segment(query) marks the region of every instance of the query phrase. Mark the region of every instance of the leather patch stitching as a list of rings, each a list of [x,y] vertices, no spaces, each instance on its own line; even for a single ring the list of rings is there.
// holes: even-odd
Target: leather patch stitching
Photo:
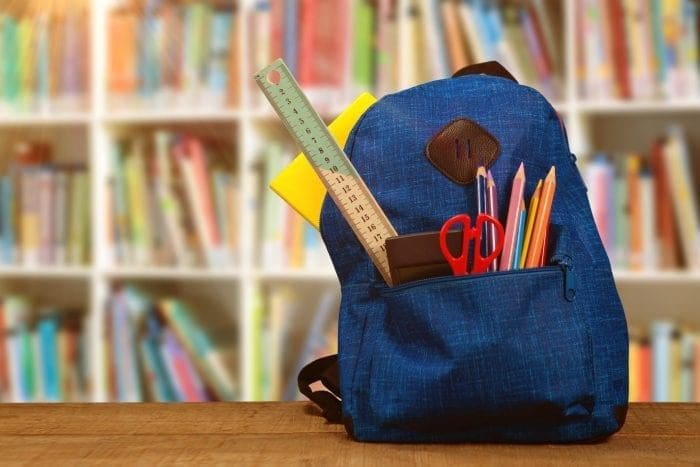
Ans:
[[[453,121],[441,129],[428,143],[425,150],[426,157],[434,166],[448,178],[456,183],[464,185],[471,183],[475,178],[478,167],[483,164],[487,169],[495,162],[500,152],[500,146],[495,137],[474,121],[464,118],[460,118]]]

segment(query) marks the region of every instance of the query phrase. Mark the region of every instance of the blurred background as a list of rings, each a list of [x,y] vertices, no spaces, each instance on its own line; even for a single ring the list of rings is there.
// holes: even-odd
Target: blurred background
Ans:
[[[301,364],[335,351],[339,286],[318,232],[265,187],[298,151],[250,77],[278,56],[284,58],[324,118],[330,121],[363,90],[378,96],[433,79],[442,78],[469,63],[497,59],[521,82],[542,91],[561,115],[586,183],[593,212],[611,261],[630,325],[630,399],[700,401],[700,264],[697,201],[700,190],[699,4],[692,0],[240,0],[0,0],[0,400],[5,401],[122,401],[277,400],[297,398],[296,374]]]

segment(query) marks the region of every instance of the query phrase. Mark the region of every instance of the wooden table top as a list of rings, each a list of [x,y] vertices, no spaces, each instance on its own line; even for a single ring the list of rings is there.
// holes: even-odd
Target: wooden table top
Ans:
[[[409,445],[358,443],[350,440],[340,425],[328,425],[309,402],[287,403],[123,404],[0,404],[0,462],[35,464],[113,463],[118,464],[190,463],[199,465],[209,463],[261,464],[388,465],[427,464],[452,465],[456,462],[499,465],[528,461],[538,465],[587,464],[657,464],[700,463],[700,404],[632,404],[623,430],[604,443],[575,445],[508,445],[470,444],[448,445]]]

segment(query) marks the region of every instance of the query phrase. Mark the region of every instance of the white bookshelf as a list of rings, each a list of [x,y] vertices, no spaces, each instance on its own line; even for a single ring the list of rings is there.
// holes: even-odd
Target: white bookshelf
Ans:
[[[68,131],[83,139],[84,157],[91,175],[92,245],[90,265],[82,267],[0,267],[0,289],[43,290],[65,297],[69,302],[84,303],[90,316],[93,401],[106,401],[108,392],[101,384],[105,372],[102,340],[106,297],[114,281],[134,281],[148,290],[174,290],[187,298],[206,301],[208,297],[216,297],[214,312],[221,315],[237,347],[237,371],[242,400],[251,399],[252,365],[247,351],[251,343],[251,313],[255,288],[294,283],[305,289],[339,287],[336,276],[330,268],[298,270],[268,270],[258,266],[255,230],[259,213],[254,208],[255,181],[260,180],[253,176],[258,150],[269,137],[287,139],[281,124],[267,105],[252,107],[254,88],[249,61],[244,57],[239,70],[242,87],[240,109],[153,110],[145,109],[111,111],[107,108],[105,52],[108,48],[105,24],[110,0],[94,0],[91,12],[91,77],[89,107],[85,112],[30,115],[0,115],[0,131],[24,132],[43,131],[63,134]],[[121,267],[110,264],[103,214],[105,206],[109,142],[112,135],[124,129],[143,126],[176,125],[213,125],[218,133],[234,142],[235,156],[241,183],[238,262],[234,268],[220,269],[164,267]],[[604,139],[616,138],[614,133],[596,131],[607,122],[641,127],[640,132],[654,126],[658,133],[664,129],[658,123],[678,117],[683,124],[700,124],[700,99],[669,102],[588,102],[578,97],[574,58],[575,45],[573,0],[563,0],[565,76],[565,93],[554,106],[565,118],[572,151],[583,158]],[[637,314],[645,321],[668,309],[668,317],[700,322],[700,314],[696,304],[700,302],[700,272],[649,271],[641,272],[615,271],[617,285],[632,321]],[[249,20],[239,22],[238,35],[244,52],[249,50]],[[700,148],[700,135],[691,135],[691,143]],[[242,0],[245,15],[250,11],[250,0]],[[344,106],[338,105],[329,115],[338,114]]]

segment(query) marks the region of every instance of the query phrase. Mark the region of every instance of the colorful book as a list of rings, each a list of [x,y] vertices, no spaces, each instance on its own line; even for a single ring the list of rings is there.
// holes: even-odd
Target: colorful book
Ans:
[[[687,144],[679,128],[675,127],[669,130],[669,136],[663,152],[663,158],[674,208],[674,214],[679,231],[684,260],[688,268],[695,269],[700,268],[700,225],[697,210],[697,202],[693,188]]]
[[[202,402],[208,400],[204,386],[189,357],[177,339],[174,333],[168,329],[164,329],[160,350],[171,381],[173,381],[175,390],[179,401],[186,402]]]
[[[669,367],[669,363],[671,358],[672,337],[674,329],[673,323],[660,321],[652,323],[651,330],[652,362],[653,382],[653,401],[658,402],[667,402],[671,400],[671,371]]]
[[[136,311],[130,303],[130,291],[122,290],[112,295],[109,317],[111,332],[112,356],[115,368],[115,377],[116,397],[119,402],[139,402],[143,400],[141,381],[141,377],[138,367],[135,326],[134,321]]]
[[[154,310],[149,310],[146,317],[146,330],[140,341],[141,356],[143,361],[144,375],[145,380],[150,390],[151,399],[158,402],[169,402],[178,401],[167,369],[160,352],[163,329]]]
[[[236,380],[229,369],[223,354],[214,344],[207,333],[203,331],[201,327],[196,324],[188,309],[180,300],[166,299],[160,302],[159,307],[169,326],[174,332],[182,346],[188,353],[202,378],[213,391],[219,400],[234,400],[236,396]]]
[[[43,400],[50,402],[57,402],[63,400],[63,397],[60,378],[61,367],[61,363],[59,359],[58,336],[60,323],[59,318],[55,312],[50,312],[40,319],[37,324],[37,331],[39,343],[39,351],[41,366],[37,367],[38,372],[42,381],[43,395]]]

